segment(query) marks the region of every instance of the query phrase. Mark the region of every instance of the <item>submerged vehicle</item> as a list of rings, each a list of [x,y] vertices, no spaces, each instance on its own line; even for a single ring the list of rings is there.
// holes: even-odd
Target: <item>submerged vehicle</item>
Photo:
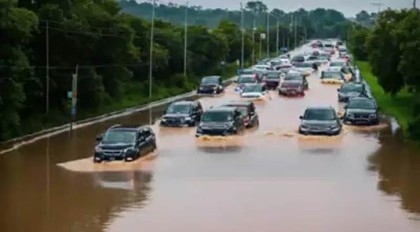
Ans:
[[[194,126],[200,122],[203,111],[201,103],[197,100],[195,101],[181,101],[175,102],[169,105],[169,106],[165,112],[160,123],[161,126],[171,126],[175,127],[190,126]]]
[[[365,85],[363,83],[359,83],[347,82],[349,83],[344,83],[338,90],[337,88],[338,94],[338,98],[339,102],[348,102],[349,100],[350,99],[354,97],[367,97],[367,94]]]
[[[279,95],[290,96],[303,96],[305,95],[303,82],[301,81],[288,81],[286,82],[282,82],[278,90]]]
[[[321,72],[321,81],[322,83],[326,83],[341,84],[345,82],[345,77],[343,73],[339,70],[333,69],[328,69],[326,70]]]
[[[196,137],[205,136],[222,136],[235,135],[243,132],[245,127],[243,122],[243,118],[242,114],[237,107],[218,107],[216,108],[212,108],[205,111],[201,121],[197,128]]]
[[[276,89],[279,85],[280,80],[280,76],[279,72],[275,71],[270,71],[272,72],[267,72],[264,76],[263,81],[268,89]]]
[[[265,85],[263,84],[248,84],[246,85],[245,85],[240,95],[241,98],[250,99],[260,99],[266,95],[267,94],[267,90]]]
[[[224,92],[224,89],[222,77],[218,76],[206,76],[208,77],[203,77],[199,85],[197,92],[199,94],[218,94]]]
[[[359,97],[351,98],[348,103],[345,107],[345,113],[343,117],[343,121],[345,124],[360,125],[375,125],[379,124],[379,118],[378,107],[375,100],[373,98]]]
[[[243,123],[246,128],[255,127],[259,125],[259,118],[254,103],[251,101],[234,101],[223,105],[223,106],[228,107],[235,107],[241,112],[243,119]]]
[[[306,109],[303,116],[300,116],[301,122],[299,129],[299,133],[305,135],[339,135],[342,129],[342,125],[339,119],[336,114],[336,111],[331,107],[311,107]]]
[[[157,148],[155,135],[152,129],[148,126],[131,126],[115,125],[108,129],[103,135],[97,137],[96,140],[99,142],[95,149],[93,161],[97,163],[104,161],[123,160],[128,162],[134,160],[151,152]]]

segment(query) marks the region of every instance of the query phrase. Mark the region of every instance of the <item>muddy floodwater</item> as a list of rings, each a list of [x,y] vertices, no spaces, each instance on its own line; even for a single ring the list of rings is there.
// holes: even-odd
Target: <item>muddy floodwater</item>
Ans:
[[[299,117],[307,106],[332,106],[340,109],[337,100],[337,86],[321,84],[316,74],[308,78],[310,88],[305,97],[291,98],[277,96],[277,92],[271,92],[271,97],[255,103],[261,120],[259,128],[249,130],[241,137],[195,139],[195,128],[158,128],[158,119],[165,107],[153,108],[153,116],[157,120],[153,128],[157,134],[158,151],[149,157],[128,165],[121,163],[93,165],[91,161],[96,136],[112,124],[145,124],[148,120],[149,111],[142,112],[81,128],[71,133],[66,132],[25,145],[0,156],[0,232],[7,232],[59,232],[95,232],[104,231],[117,232],[136,231],[159,232],[175,231],[196,232],[257,232],[276,232],[280,231],[301,232],[324,232],[328,231],[351,232],[420,232],[420,154],[416,149],[402,142],[397,135],[393,135],[387,121],[374,128],[355,128],[346,126],[338,137],[298,136]],[[231,85],[222,96],[200,98],[204,107],[216,106],[230,100],[240,99]]]

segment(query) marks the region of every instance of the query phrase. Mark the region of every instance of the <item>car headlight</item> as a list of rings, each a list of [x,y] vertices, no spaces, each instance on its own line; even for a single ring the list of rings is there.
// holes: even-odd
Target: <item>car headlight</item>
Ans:
[[[165,122],[166,120],[166,118],[162,118],[161,121]]]
[[[309,129],[308,126],[304,125],[302,125],[299,127],[303,130],[305,130]]]
[[[369,117],[372,118],[376,118],[377,116],[377,114],[370,114]]]
[[[184,120],[187,121],[191,121],[193,119],[190,117],[185,117]]]
[[[201,127],[197,127],[197,132],[202,132],[202,128]]]
[[[97,153],[101,153],[102,152],[102,148],[100,147],[95,147],[95,152]]]
[[[334,131],[338,130],[339,129],[338,125],[332,125],[334,126],[330,126],[330,129]]]
[[[123,152],[125,154],[130,154],[128,155],[133,154],[136,152],[136,151],[134,147],[128,147],[130,148],[126,148]]]
[[[214,85],[213,90],[216,90],[217,88],[217,86],[215,86]]]

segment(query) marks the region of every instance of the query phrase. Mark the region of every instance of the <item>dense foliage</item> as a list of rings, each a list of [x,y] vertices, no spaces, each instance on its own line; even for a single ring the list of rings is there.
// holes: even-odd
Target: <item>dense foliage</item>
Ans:
[[[149,60],[151,25],[149,15],[153,5],[130,2],[79,0],[70,1],[56,0],[33,1],[0,0],[0,141],[61,124],[69,122],[71,102],[67,95],[72,87],[72,75],[78,70],[78,119],[149,102]],[[184,76],[184,28],[183,24],[185,8],[173,5],[159,5],[156,9],[157,19],[155,23],[153,51],[153,100],[185,92],[196,87],[197,79],[204,75],[233,75],[241,55],[242,32],[239,26],[240,13],[221,10],[203,10],[198,7],[190,8],[187,44],[187,76]],[[280,30],[282,46],[297,44],[307,35],[338,36],[340,25],[347,23],[340,12],[320,9],[309,12],[302,10],[293,13],[295,18],[301,20],[296,35],[290,28],[290,15],[276,9],[271,12],[277,15],[281,21]],[[250,61],[254,52],[253,61],[266,55],[266,40],[260,40],[259,34],[265,32],[263,11],[267,8],[260,2],[251,2],[246,5],[246,18],[254,16],[259,27],[252,33],[252,20],[247,20],[247,29],[244,33],[244,61]],[[270,53],[276,53],[276,27],[271,27],[270,32]],[[120,3],[126,12],[133,5],[132,9],[145,11],[144,18],[122,12]],[[47,113],[47,84],[49,88],[49,105]]]
[[[254,20],[256,28],[266,28],[267,22],[267,12],[270,12],[270,25],[274,28],[278,19],[283,28],[285,34],[293,22],[298,24],[299,33],[302,35],[306,32],[308,38],[322,38],[339,37],[346,38],[347,34],[347,30],[350,24],[341,12],[331,9],[325,9],[321,8],[309,11],[303,9],[293,12],[287,13],[279,9],[275,9],[269,10],[267,6],[260,1],[250,1],[244,5],[244,27],[250,31],[254,26]],[[238,2],[238,11],[230,11],[222,9],[204,9],[198,6],[191,6],[188,10],[188,14],[189,22],[193,24],[206,26],[212,28],[217,26],[222,20],[228,20],[239,24],[241,20],[240,6]],[[164,21],[175,22],[173,23],[183,24],[185,20],[185,5],[179,5],[172,3],[167,4],[169,5],[161,4],[156,8],[156,16]],[[151,19],[151,3],[146,2],[138,3],[134,0],[121,0],[120,4],[124,12],[147,19]]]
[[[420,138],[420,74],[419,70],[420,64],[420,10],[412,9],[414,10],[387,10],[380,13],[376,23],[372,28],[368,28],[359,26],[355,26],[350,39],[350,46],[357,59],[362,60],[368,60],[372,68],[372,72],[378,77],[378,82],[386,92],[394,96],[398,94],[402,91],[407,91],[411,92],[413,98],[416,103],[412,113],[415,118],[408,128],[410,133],[413,137]]]

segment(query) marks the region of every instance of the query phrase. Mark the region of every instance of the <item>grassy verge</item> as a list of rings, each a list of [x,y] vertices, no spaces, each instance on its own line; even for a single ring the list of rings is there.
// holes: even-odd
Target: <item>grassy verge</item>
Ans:
[[[358,61],[356,63],[360,69],[362,75],[365,80],[369,85],[371,89],[373,95],[376,99],[381,111],[388,115],[395,117],[404,131],[406,131],[410,122],[414,120],[413,112],[414,102],[414,98],[413,94],[409,93],[405,90],[402,91],[395,96],[390,95],[385,93],[381,86],[378,83],[376,76],[372,75],[371,68],[368,62]]]

